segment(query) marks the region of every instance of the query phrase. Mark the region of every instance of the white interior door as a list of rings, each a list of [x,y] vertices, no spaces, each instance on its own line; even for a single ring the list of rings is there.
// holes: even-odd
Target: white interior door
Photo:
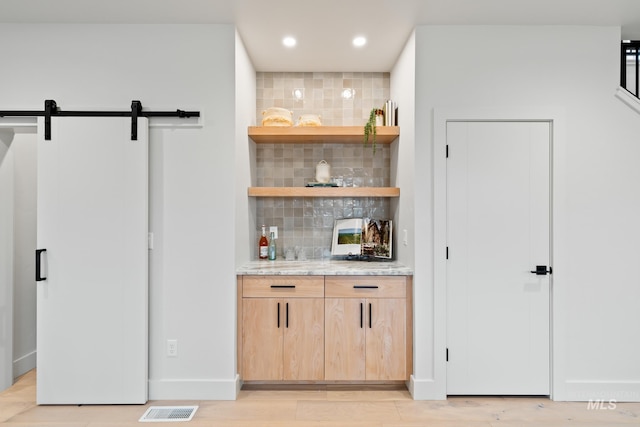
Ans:
[[[546,122],[448,122],[447,127],[447,243],[448,249],[447,272],[447,394],[461,394],[550,395],[550,276],[530,273],[538,266],[550,266],[550,125]]]
[[[44,280],[37,283],[37,403],[42,404],[108,404],[145,403],[147,399],[148,261],[147,245],[148,219],[148,119],[139,119],[137,142],[130,139],[131,118],[87,118],[61,117],[52,119],[52,137],[50,141],[44,140],[43,119],[38,121],[38,247],[47,251],[41,255]]]

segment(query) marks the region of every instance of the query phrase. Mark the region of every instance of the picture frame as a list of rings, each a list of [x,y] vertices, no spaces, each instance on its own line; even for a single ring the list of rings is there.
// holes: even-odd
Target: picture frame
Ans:
[[[339,219],[335,220],[333,233],[332,248],[331,252],[333,256],[359,256],[361,252],[362,226],[363,222],[363,218],[350,218],[346,219]]]
[[[364,218],[362,227],[361,250],[361,255],[369,257],[391,259],[393,255],[392,247],[393,237],[393,232],[392,221],[388,219],[382,219]]]
[[[344,256],[348,257],[392,259],[393,253],[392,247],[393,237],[393,231],[392,220],[386,219],[362,218],[349,218],[335,220],[334,227],[331,252],[332,256]]]

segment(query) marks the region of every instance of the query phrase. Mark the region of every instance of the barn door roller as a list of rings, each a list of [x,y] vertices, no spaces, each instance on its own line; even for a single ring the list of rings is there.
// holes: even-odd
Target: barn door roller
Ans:
[[[44,100],[44,111],[25,110],[27,111],[0,111],[0,117],[45,117],[45,140],[51,140],[51,117],[131,117],[131,140],[137,140],[137,125],[139,117],[174,117],[183,118],[200,117],[200,111],[186,111],[178,109],[175,111],[143,111],[141,102],[133,99],[130,111],[69,111],[59,110],[55,100]]]

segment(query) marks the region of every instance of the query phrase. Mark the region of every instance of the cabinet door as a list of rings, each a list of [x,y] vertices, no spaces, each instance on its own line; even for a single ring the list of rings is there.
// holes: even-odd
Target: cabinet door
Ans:
[[[325,380],[365,380],[365,300],[356,298],[325,298]]]
[[[382,299],[367,299],[366,304],[366,380],[406,380],[406,301],[402,299],[380,298]]]
[[[283,376],[282,362],[283,358],[283,332],[284,322],[282,316],[283,300],[270,298],[243,298],[243,366],[244,380],[282,380]]]
[[[292,298],[285,299],[284,316],[284,343],[283,380],[324,380],[324,298]]]

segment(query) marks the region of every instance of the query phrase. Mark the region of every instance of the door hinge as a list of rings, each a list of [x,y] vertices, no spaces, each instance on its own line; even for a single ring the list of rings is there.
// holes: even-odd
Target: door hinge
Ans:
[[[449,156],[449,145],[446,145],[446,158],[450,157]]]
[[[448,363],[449,359],[449,351],[447,347],[446,349],[446,360]]]
[[[449,249],[447,245],[446,250],[446,258],[448,261],[449,257]]]

